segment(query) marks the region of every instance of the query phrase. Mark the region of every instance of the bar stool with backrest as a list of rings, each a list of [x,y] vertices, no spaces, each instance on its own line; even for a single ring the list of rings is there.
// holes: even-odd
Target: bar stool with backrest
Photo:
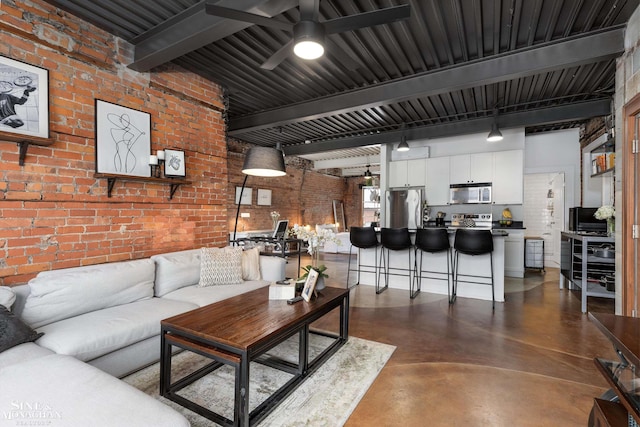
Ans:
[[[457,295],[459,259],[459,254],[474,256],[489,254],[490,266],[490,277],[485,276],[465,275],[473,279],[490,279],[492,294],[492,308],[495,309],[494,277],[493,276],[493,236],[490,230],[466,228],[456,230],[454,245],[455,252],[454,259],[453,289],[452,296],[452,304],[455,300]],[[465,282],[471,283],[488,284],[490,283],[466,280]]]
[[[361,271],[369,273],[373,273],[376,280],[376,290],[378,287],[378,247],[379,245],[377,236],[374,227],[350,227],[350,244],[347,278],[347,287],[349,287],[349,277],[350,271],[357,271],[357,282],[354,286],[360,285],[360,275]],[[361,257],[360,253],[361,249],[369,249],[371,248],[375,248],[374,265],[364,265],[360,263]],[[353,246],[354,247],[358,248],[358,268],[352,270],[350,266]]]
[[[416,254],[414,258],[415,268],[415,274],[413,283],[410,289],[410,297],[413,298],[421,291],[422,278],[428,278],[438,280],[447,280],[447,286],[449,302],[451,303],[451,272],[452,256],[448,232],[445,228],[425,228],[416,230],[415,243]],[[432,269],[426,270],[423,269],[423,254],[426,252],[432,254],[446,252],[447,264],[447,268],[446,273]],[[420,251],[420,260],[418,264],[418,251]]]
[[[388,283],[389,275],[391,274],[409,277],[410,285],[412,281],[412,272],[411,253],[414,252],[408,228],[381,228],[381,259],[379,272],[384,268],[385,282],[385,286],[381,289],[379,285],[380,280],[378,277],[378,286],[376,290],[378,294],[382,292],[388,288]],[[408,266],[406,269],[399,267],[390,267],[389,260],[390,251],[401,251],[408,250]],[[393,270],[397,271],[394,273],[390,272]],[[386,259],[384,255],[386,251]],[[404,274],[405,270],[408,274]]]

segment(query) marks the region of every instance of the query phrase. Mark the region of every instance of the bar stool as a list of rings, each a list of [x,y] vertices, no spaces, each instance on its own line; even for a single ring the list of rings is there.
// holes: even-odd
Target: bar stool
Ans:
[[[412,274],[411,252],[416,252],[408,249],[413,249],[408,228],[381,228],[381,260],[380,264],[384,266],[385,282],[384,288],[380,288],[379,284],[380,280],[378,277],[378,285],[376,291],[377,295],[388,288],[388,280],[390,274],[409,277],[410,287],[412,280]],[[403,250],[408,250],[408,268],[404,269],[397,267],[389,267],[389,257],[390,251],[401,251]],[[408,271],[408,274],[394,273],[390,273],[390,270],[403,270]],[[386,260],[384,256],[386,249]]]
[[[446,273],[441,271],[423,270],[423,255],[425,252],[433,254],[446,251],[447,261],[447,266],[446,277],[449,303],[452,303],[451,296],[451,272],[452,256],[448,233],[446,229],[442,228],[425,228],[416,230],[415,243],[416,254],[414,258],[415,271],[414,282],[410,290],[410,297],[413,298],[421,291],[421,283],[423,278],[428,278],[438,280],[446,280],[442,275]],[[420,252],[420,261],[418,264],[418,249]],[[423,276],[423,271],[429,274]]]
[[[451,303],[455,302],[457,294],[458,273],[459,261],[459,255],[461,254],[474,256],[488,254],[490,255],[490,267],[491,269],[490,282],[492,293],[492,308],[495,309],[494,279],[493,274],[493,237],[490,230],[467,229],[458,229],[455,236],[454,247],[455,251],[454,262],[453,287],[452,299]],[[485,276],[464,275],[476,279],[489,278]],[[473,281],[466,281],[469,283],[490,284],[489,283]]]
[[[378,287],[378,245],[379,245],[376,233],[374,227],[350,227],[350,244],[347,278],[347,287],[349,287],[349,279],[350,271],[357,271],[358,273],[356,286],[360,284],[360,271],[374,273],[376,280],[376,290]],[[368,265],[358,264],[358,268],[352,270],[350,267],[352,253],[352,249],[354,246],[358,248],[358,260],[361,260],[360,250],[374,248],[375,250],[374,265]],[[373,267],[373,271],[365,270]],[[362,267],[366,267],[366,269],[362,271]]]

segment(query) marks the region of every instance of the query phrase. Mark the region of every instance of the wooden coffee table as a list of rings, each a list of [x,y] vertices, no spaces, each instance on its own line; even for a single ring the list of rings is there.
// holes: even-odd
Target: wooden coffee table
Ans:
[[[285,300],[268,300],[269,289],[265,287],[166,319],[161,322],[160,394],[165,397],[221,425],[250,426],[260,421],[270,412],[307,377],[343,345],[348,339],[349,290],[328,287],[323,289],[318,297],[310,302],[301,301],[291,305]],[[224,365],[231,365],[235,370],[235,389],[234,420],[230,419],[178,395],[178,391]],[[249,412],[249,392],[250,364],[253,360],[294,375],[283,386],[253,410]],[[212,359],[211,363],[172,384],[171,379],[172,345]],[[271,357],[258,359],[266,352],[295,334],[299,335],[298,363],[294,364]],[[310,330],[309,324],[338,308],[340,315],[339,334],[334,334]],[[318,333],[336,339],[311,362],[309,358],[309,333]]]

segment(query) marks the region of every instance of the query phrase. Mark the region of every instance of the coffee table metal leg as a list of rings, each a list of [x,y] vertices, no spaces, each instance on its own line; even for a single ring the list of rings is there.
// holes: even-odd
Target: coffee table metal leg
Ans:
[[[249,368],[250,364],[247,352],[241,355],[241,360],[236,377],[235,394],[235,400],[236,404],[235,411],[235,415],[236,425],[244,427],[250,427],[249,400]]]
[[[171,348],[171,344],[168,343],[165,336],[166,332],[163,330],[161,333],[161,343],[160,366],[160,395],[165,397],[168,393],[171,382],[171,361],[172,355]]]
[[[308,370],[309,362],[308,358],[309,350],[309,326],[308,324],[299,330],[299,348],[298,371],[299,375],[306,375]]]
[[[340,308],[340,336],[345,342],[348,338],[349,313],[349,293],[347,293],[341,303]]]

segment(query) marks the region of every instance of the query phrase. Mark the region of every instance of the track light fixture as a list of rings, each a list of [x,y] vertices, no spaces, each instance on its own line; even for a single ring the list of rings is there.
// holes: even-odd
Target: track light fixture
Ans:
[[[503,138],[502,134],[499,129],[497,121],[498,117],[498,110],[499,109],[495,108],[493,114],[493,121],[491,130],[487,137],[487,141],[490,142],[494,142],[501,141]]]
[[[405,152],[410,150],[410,148],[406,140],[405,130],[406,126],[403,122],[402,126],[402,130],[401,139],[399,144],[397,148],[397,151],[401,152]]]

